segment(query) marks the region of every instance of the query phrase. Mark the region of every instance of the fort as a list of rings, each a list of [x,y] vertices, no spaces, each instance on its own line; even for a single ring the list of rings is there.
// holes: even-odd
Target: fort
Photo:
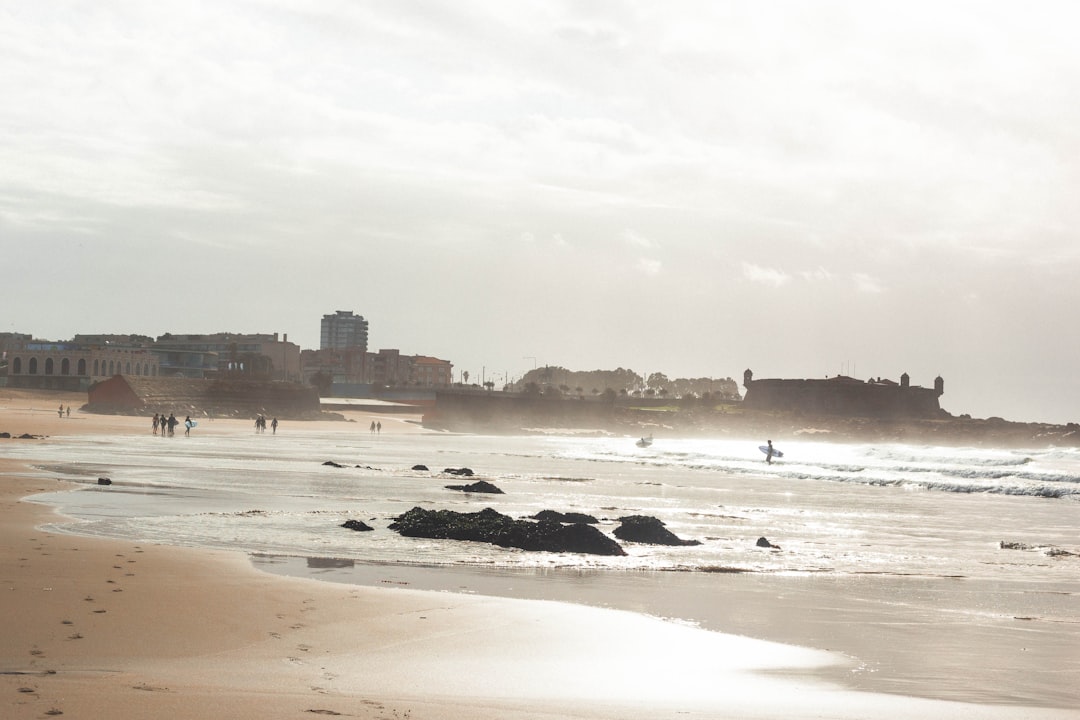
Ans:
[[[833,415],[885,419],[931,419],[944,415],[938,400],[944,391],[944,381],[940,376],[936,378],[932,389],[911,385],[909,375],[905,372],[898,382],[879,378],[863,381],[842,375],[824,379],[768,379],[754,380],[752,371],[748,368],[744,374],[745,394],[742,405],[748,410],[767,412],[788,412],[812,416]]]

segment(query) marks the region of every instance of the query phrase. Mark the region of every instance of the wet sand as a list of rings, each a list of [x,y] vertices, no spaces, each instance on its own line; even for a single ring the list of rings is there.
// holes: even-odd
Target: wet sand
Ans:
[[[281,718],[320,715],[371,718],[634,718],[700,717],[751,718],[849,718],[866,717],[1041,718],[1078,717],[1073,712],[939,702],[848,691],[815,679],[818,668],[839,659],[827,653],[700,630],[630,613],[551,602],[491,598],[447,593],[357,587],[260,573],[243,554],[49,534],[35,528],[57,518],[49,508],[20,500],[34,493],[57,490],[63,483],[3,459],[3,443],[39,443],[41,461],[48,461],[48,438],[37,440],[0,439],[0,618],[0,715],[6,718],[76,717]],[[51,393],[30,394],[0,389],[0,431],[53,436],[74,433],[150,433],[150,419],[86,415],[75,409],[82,396],[70,396],[71,417],[58,418],[54,407],[63,400]],[[384,417],[383,432],[414,432],[415,425]]]

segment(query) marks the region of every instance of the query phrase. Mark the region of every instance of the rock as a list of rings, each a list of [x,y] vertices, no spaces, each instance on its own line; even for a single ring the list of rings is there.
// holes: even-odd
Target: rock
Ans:
[[[411,469],[415,471],[429,471],[429,469],[426,465],[420,464],[416,464],[418,465],[414,465]]]
[[[28,433],[22,433],[24,434],[18,436],[17,439],[36,439],[39,437]]]
[[[553,522],[566,523],[575,523],[598,524],[600,520],[590,515],[572,512],[565,513],[549,510],[544,510],[530,517],[533,519]]]
[[[773,544],[764,537],[759,537],[756,542],[756,546],[758,547],[776,549],[780,549],[780,547]]]
[[[1033,546],[1020,542],[1000,541],[999,544],[1000,549],[1015,550],[1031,550]]]
[[[465,467],[461,468],[445,468],[442,473],[449,474],[459,476],[463,476],[470,477],[474,475],[474,471],[472,469]]]
[[[481,480],[468,485],[447,485],[446,489],[456,490],[465,492],[476,493],[504,494],[504,491],[493,484],[486,481]]]
[[[11,434],[8,432],[0,432],[0,438],[2,438],[6,439],[11,438]]]
[[[555,522],[515,520],[490,508],[474,513],[462,513],[446,510],[428,510],[416,507],[397,518],[389,527],[404,536],[486,542],[502,547],[513,547],[530,551],[567,552],[614,556],[626,555],[621,546],[595,528],[584,524],[564,525]]]
[[[665,528],[664,523],[655,517],[635,515],[618,518],[622,524],[613,531],[613,535],[622,540],[642,543],[674,546],[685,545],[701,545],[700,541],[694,540],[682,540]]]
[[[375,529],[359,520],[350,519],[340,526],[344,528],[356,531],[372,531]]]
[[[112,483],[111,479],[106,477],[100,477],[96,480],[98,485],[111,485]]]
[[[324,466],[329,466],[339,468],[343,468],[347,466],[335,462],[331,460],[328,460],[321,464]]]

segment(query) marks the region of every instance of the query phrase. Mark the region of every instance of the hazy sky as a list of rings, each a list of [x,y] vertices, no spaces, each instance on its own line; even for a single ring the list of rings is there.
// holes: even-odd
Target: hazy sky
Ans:
[[[53,340],[95,332],[283,332],[302,347],[318,347],[321,315],[351,309],[371,322],[371,347],[439,356],[478,380],[517,376],[537,363],[582,370],[622,368],[680,376],[822,377],[839,373],[896,378],[905,371],[921,386],[942,374],[948,411],[1021,420],[1080,421],[1078,282],[1080,275],[1080,4],[1069,2],[585,2],[272,0],[35,2],[1,0],[0,16],[0,329]]]

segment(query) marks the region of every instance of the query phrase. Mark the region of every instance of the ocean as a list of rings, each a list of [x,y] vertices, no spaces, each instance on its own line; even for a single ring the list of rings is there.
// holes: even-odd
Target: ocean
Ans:
[[[657,438],[651,447],[639,448],[631,437],[561,435],[491,436],[420,433],[371,435],[365,426],[345,422],[334,431],[291,423],[276,435],[251,433],[232,424],[204,422],[190,436],[76,436],[8,446],[8,455],[31,460],[49,476],[81,483],[79,490],[37,496],[73,519],[50,528],[63,532],[248,552],[261,570],[338,582],[555,600],[632,610],[708,629],[831,650],[841,659],[830,678],[859,689],[962,701],[1073,708],[1080,706],[1080,488],[1080,453],[1075,449],[1004,450],[804,441],[775,443],[785,457],[767,466],[756,441]],[[528,517],[544,509],[592,514],[609,535],[623,515],[653,515],[681,538],[701,541],[701,545],[665,547],[624,543],[626,557],[526,552],[476,543],[401,537],[386,527],[394,517],[415,506],[468,512],[490,507],[513,517]],[[499,486],[504,495],[467,494],[444,487],[481,479]],[[348,519],[363,520],[375,531],[355,532],[339,527]],[[468,467],[472,478],[453,477],[442,470]],[[757,547],[762,536],[778,548]]]

